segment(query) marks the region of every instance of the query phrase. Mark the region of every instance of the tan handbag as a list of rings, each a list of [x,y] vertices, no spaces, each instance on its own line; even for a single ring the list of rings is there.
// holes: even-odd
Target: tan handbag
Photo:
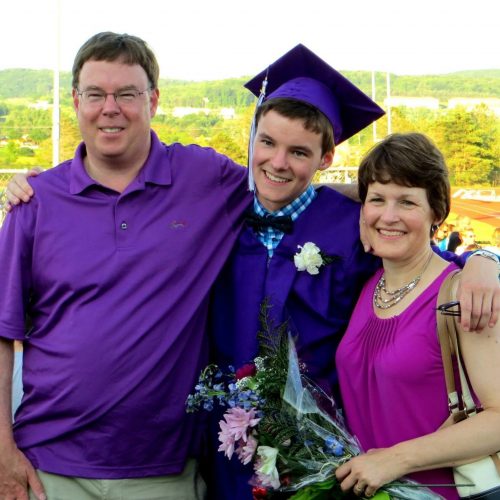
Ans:
[[[455,423],[475,415],[478,410],[471,394],[468,380],[463,367],[454,316],[460,316],[459,304],[451,301],[452,280],[458,275],[460,271],[454,271],[447,276],[440,289],[437,302],[437,326],[445,374],[449,409]],[[500,500],[500,451],[492,455],[468,464],[457,466],[453,468],[455,482],[460,498],[492,500]],[[460,382],[460,393],[456,388],[452,360],[454,356],[457,360]]]

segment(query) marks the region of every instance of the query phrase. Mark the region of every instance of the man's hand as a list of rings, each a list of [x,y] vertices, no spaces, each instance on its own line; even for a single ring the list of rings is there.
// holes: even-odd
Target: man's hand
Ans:
[[[497,323],[500,312],[500,286],[498,278],[498,267],[496,263],[486,258],[478,256],[474,257],[470,256],[467,261],[462,272],[457,293],[457,298],[460,302],[461,314],[460,324],[465,331],[474,331],[481,332],[486,326],[493,327]]]
[[[9,182],[5,193],[8,203],[6,207],[7,211],[10,211],[14,205],[17,205],[22,202],[27,203],[34,194],[33,190],[27,180],[28,177],[36,176],[43,171],[37,167],[25,174],[23,173],[15,174]]]
[[[28,500],[29,496],[28,492],[30,487],[37,500],[46,500],[44,488],[33,467],[23,453],[14,446],[7,450],[3,448],[0,457],[0,499]]]

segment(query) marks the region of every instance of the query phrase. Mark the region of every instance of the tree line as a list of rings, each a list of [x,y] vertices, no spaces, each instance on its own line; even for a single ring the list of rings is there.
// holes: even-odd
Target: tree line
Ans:
[[[390,74],[392,95],[421,97],[430,96],[445,100],[455,97],[500,97],[500,69],[477,71],[467,71],[437,75],[402,75]],[[163,104],[168,107],[181,106],[204,106],[243,107],[252,103],[252,95],[242,86],[250,78],[234,78],[210,81],[196,82],[160,78],[159,83]],[[53,79],[51,70],[14,69],[0,70],[0,100],[16,98],[22,98],[34,101],[42,99],[52,100]],[[369,95],[371,95],[371,71],[341,71],[345,76]],[[70,72],[60,72],[60,97],[64,103],[70,101],[71,77]],[[386,72],[376,72],[375,76],[376,96],[386,96]]]

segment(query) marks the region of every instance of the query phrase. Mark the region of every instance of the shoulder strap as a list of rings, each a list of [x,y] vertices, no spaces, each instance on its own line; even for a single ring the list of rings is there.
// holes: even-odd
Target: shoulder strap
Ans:
[[[462,420],[468,416],[476,413],[476,406],[470,392],[469,386],[461,360],[460,347],[458,342],[457,331],[454,317],[450,315],[445,315],[438,309],[436,309],[437,325],[442,357],[444,366],[449,408],[450,412],[454,417],[455,422]],[[450,273],[442,283],[438,296],[437,305],[443,304],[451,301],[452,297],[451,292],[453,279],[461,272],[457,270]],[[462,395],[462,409],[460,406],[457,392],[455,386],[455,382],[452,363],[452,355],[451,346],[454,349],[459,370]],[[500,452],[491,454],[492,459],[499,476],[500,474]]]
[[[454,415],[456,420],[472,414],[476,413],[476,406],[472,397],[468,381],[463,366],[455,321],[453,316],[443,314],[437,309],[437,320],[438,332],[445,373],[445,377],[448,395],[448,401],[450,413]],[[451,293],[453,280],[458,275],[460,271],[457,270],[450,273],[442,283],[438,297],[438,305],[451,301],[452,297]],[[455,354],[459,371],[460,379],[461,402],[455,386],[455,382],[452,361],[452,348]]]
[[[459,371],[461,395],[463,408],[468,416],[476,413],[476,405],[472,397],[470,388],[463,364],[463,363],[455,320],[453,316],[446,316],[451,342],[455,352]]]
[[[455,382],[452,361],[451,341],[445,314],[444,316],[440,310],[436,308],[437,329],[441,350],[448,396],[448,404],[450,413],[458,417],[459,411],[459,404],[458,395],[455,386]],[[437,306],[446,303],[450,301],[452,280],[457,272],[456,270],[447,276],[443,282],[440,288],[437,300]]]

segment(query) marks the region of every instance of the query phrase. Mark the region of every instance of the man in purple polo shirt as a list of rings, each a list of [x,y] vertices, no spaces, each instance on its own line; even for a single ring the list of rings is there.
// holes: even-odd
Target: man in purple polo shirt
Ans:
[[[207,359],[205,330],[209,290],[228,255],[240,229],[239,218],[248,204],[246,170],[210,149],[195,146],[163,145],[149,127],[158,105],[158,66],[154,55],[144,41],[133,36],[101,33],[88,40],[77,54],[73,69],[73,101],[83,139],[73,158],[31,180],[36,196],[6,216],[0,238],[0,278],[5,292],[0,299],[0,498],[26,499],[28,487],[36,497],[64,500],[101,498],[110,487],[110,498],[157,499],[195,499],[202,496],[203,486],[198,479],[195,465],[201,429],[197,417],[185,414],[185,401]],[[14,339],[24,341],[24,397],[11,430],[10,391]],[[25,314],[31,316],[33,327],[25,332]]]

